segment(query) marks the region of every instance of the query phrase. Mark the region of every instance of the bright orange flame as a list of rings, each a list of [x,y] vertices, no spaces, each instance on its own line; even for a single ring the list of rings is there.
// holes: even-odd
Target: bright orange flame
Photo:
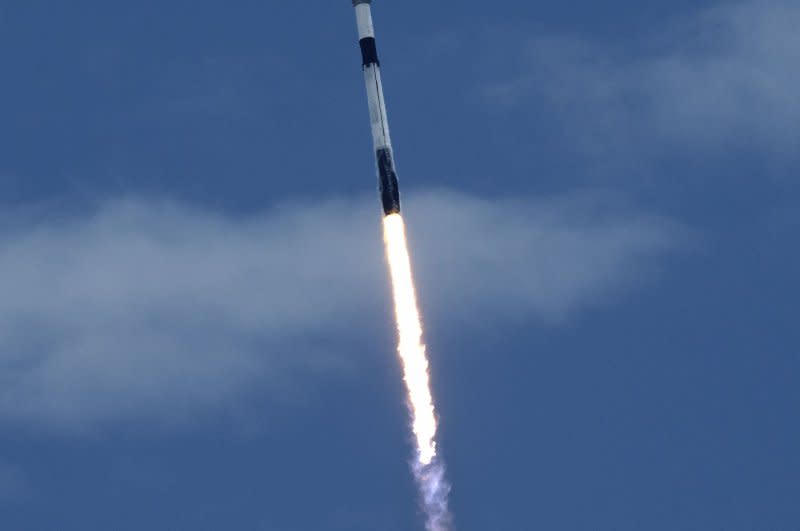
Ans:
[[[398,213],[384,217],[384,237],[392,284],[399,339],[398,350],[402,363],[412,417],[412,427],[416,440],[419,462],[423,465],[430,465],[436,456],[436,441],[437,422],[430,388],[429,365],[422,339],[422,327],[415,292],[403,218]]]

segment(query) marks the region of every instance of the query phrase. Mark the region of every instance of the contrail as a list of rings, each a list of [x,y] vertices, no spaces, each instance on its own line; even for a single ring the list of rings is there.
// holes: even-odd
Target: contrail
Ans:
[[[392,286],[398,333],[398,353],[402,363],[416,445],[416,454],[412,469],[421,493],[422,504],[427,518],[426,525],[427,531],[452,531],[453,525],[448,506],[449,485],[445,478],[444,466],[437,454],[436,440],[437,422],[430,386],[429,365],[422,339],[423,331],[418,308],[403,219],[400,213],[400,194],[392,149],[371,11],[371,0],[352,0],[355,6],[364,75],[367,91],[373,140],[377,162],[380,194],[384,215],[384,239]]]
[[[429,364],[422,338],[423,331],[418,308],[403,218],[399,213],[384,217],[384,239],[392,286],[398,333],[398,353],[402,363],[412,421],[412,428],[416,442],[416,459],[413,465],[414,475],[421,490],[423,506],[426,514],[428,531],[446,531],[452,529],[452,521],[448,508],[447,498],[450,488],[444,477],[444,468],[437,456],[436,440],[437,424],[435,410],[430,388]]]

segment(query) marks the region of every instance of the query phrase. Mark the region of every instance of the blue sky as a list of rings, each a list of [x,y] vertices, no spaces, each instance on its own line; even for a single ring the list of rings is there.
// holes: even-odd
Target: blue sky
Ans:
[[[4,67],[0,135],[0,518],[2,529],[116,530],[409,531],[423,526],[407,461],[411,452],[380,240],[380,215],[353,14],[349,2],[139,2],[127,4],[83,0],[67,3],[33,1],[0,7],[0,55]],[[800,6],[783,0],[570,3],[377,1],[373,8],[441,423],[441,445],[453,486],[451,502],[459,531],[582,530],[800,530],[800,470],[798,284],[800,89]]]

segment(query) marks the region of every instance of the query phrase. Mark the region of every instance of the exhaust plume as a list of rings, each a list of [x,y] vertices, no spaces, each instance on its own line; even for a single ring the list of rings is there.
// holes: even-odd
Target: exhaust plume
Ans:
[[[436,440],[437,422],[430,386],[429,364],[422,338],[423,331],[417,303],[403,219],[400,214],[392,214],[384,217],[384,239],[392,286],[398,333],[398,353],[402,364],[407,392],[407,399],[416,446],[416,454],[412,469],[420,490],[423,507],[427,518],[426,527],[427,531],[452,531],[452,519],[448,509],[448,496],[450,487],[445,478],[444,466],[437,454]]]

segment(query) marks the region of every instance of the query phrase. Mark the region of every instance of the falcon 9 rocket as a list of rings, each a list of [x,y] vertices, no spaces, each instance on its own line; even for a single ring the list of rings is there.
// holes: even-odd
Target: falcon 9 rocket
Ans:
[[[400,212],[400,201],[397,176],[395,168],[383,91],[380,68],[371,13],[371,0],[352,0],[356,11],[358,30],[363,62],[363,69],[367,92],[373,142],[376,154],[380,193],[383,210],[386,216]]]
[[[356,13],[368,99],[373,140],[376,155],[380,194],[383,209],[384,241],[392,288],[398,335],[398,354],[402,364],[413,433],[416,444],[416,454],[412,469],[420,489],[422,505],[427,518],[426,531],[452,531],[452,517],[448,509],[449,484],[446,480],[444,465],[438,453],[436,437],[438,426],[432,393],[428,359],[423,341],[423,328],[417,301],[404,223],[400,210],[400,202],[397,177],[395,169],[371,13],[371,0],[352,0]]]

